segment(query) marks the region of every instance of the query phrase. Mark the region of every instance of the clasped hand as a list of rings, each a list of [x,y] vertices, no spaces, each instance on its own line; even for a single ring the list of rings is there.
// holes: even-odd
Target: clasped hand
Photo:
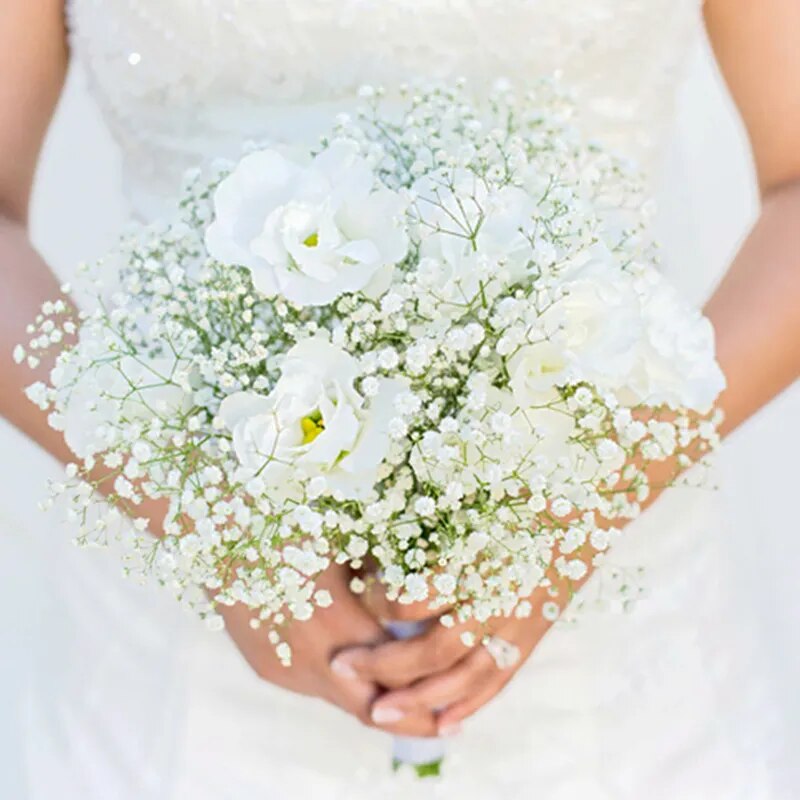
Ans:
[[[335,602],[328,608],[318,608],[310,621],[292,623],[284,633],[293,653],[291,668],[281,665],[263,631],[251,627],[252,613],[242,606],[221,609],[229,634],[258,677],[294,692],[325,699],[370,726],[399,735],[424,736],[447,736],[458,732],[461,723],[497,695],[526,660],[549,627],[540,610],[551,599],[545,590],[537,590],[530,599],[533,608],[530,616],[495,619],[481,625],[471,621],[446,627],[435,619],[419,637],[402,641],[390,639],[382,623],[393,619],[408,620],[429,618],[432,614],[425,603],[408,606],[387,602],[379,588],[358,598],[349,591],[350,571],[339,566],[330,568],[318,581],[319,587],[329,590]],[[490,635],[518,648],[519,657],[514,665],[501,668],[482,642]],[[478,645],[468,648],[462,634],[473,634]]]
[[[427,603],[404,605],[387,601],[381,587],[377,585],[362,596],[362,602],[374,618],[387,622],[431,620],[423,633],[411,639],[385,641],[369,646],[351,647],[337,654],[331,665],[333,671],[345,680],[369,681],[378,689],[370,709],[370,720],[373,725],[396,734],[416,736],[448,736],[456,734],[465,720],[485,705],[503,689],[531,654],[550,626],[541,613],[543,604],[552,600],[546,590],[540,588],[529,598],[531,613],[524,617],[495,618],[481,624],[473,620],[446,626],[437,618],[433,618]],[[483,643],[491,640],[513,649],[516,656],[511,664],[499,661]]]

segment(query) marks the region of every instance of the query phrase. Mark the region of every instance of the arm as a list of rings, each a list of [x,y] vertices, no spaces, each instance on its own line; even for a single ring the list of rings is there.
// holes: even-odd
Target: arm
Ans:
[[[721,433],[728,434],[800,376],[800,94],[800,54],[795,35],[800,29],[800,4],[795,0],[705,0],[707,26],[718,60],[747,128],[754,155],[762,200],[762,212],[732,265],[704,309],[716,331],[718,358],[729,385],[718,401],[726,415]],[[337,659],[335,668],[397,688],[377,701],[372,717],[389,730],[408,730],[407,712],[420,708],[447,708],[438,716],[436,729],[416,728],[419,734],[449,733],[502,689],[515,670],[499,670],[483,647],[466,652],[459,638],[464,629],[497,635],[519,646],[521,661],[528,657],[552,624],[542,617],[542,605],[553,598],[540,588],[532,597],[533,617],[524,620],[504,619],[484,629],[468,625],[448,629],[437,625],[416,640],[389,643],[371,651],[356,649]],[[378,615],[429,616],[428,606],[388,608],[382,598],[369,595]],[[662,477],[677,473],[677,464],[655,464],[650,476],[654,485],[665,483]],[[559,591],[562,604],[570,597],[570,591]],[[652,503],[659,493],[653,492],[647,502]]]
[[[800,5],[794,0],[765,0],[757,4],[743,0],[706,0],[706,24],[717,59],[745,124],[753,152],[762,202],[761,214],[729,270],[705,308],[716,330],[718,355],[729,385],[720,402],[727,415],[724,433],[733,429],[800,376],[800,314],[796,308],[800,294],[800,89],[800,51],[797,46],[797,33],[800,29]]]
[[[43,362],[35,376],[25,365],[15,365],[9,356],[15,345],[24,339],[25,326],[35,317],[44,301],[59,296],[58,281],[30,244],[27,230],[28,210],[34,173],[42,143],[63,85],[68,61],[62,3],[52,0],[30,3],[19,0],[0,5],[0,109],[5,109],[0,126],[0,244],[0,265],[3,275],[3,291],[0,296],[0,382],[6,388],[0,395],[0,413],[55,456],[66,461],[69,453],[59,434],[49,429],[43,414],[26,400],[22,390],[35,379],[45,377],[50,365]]]

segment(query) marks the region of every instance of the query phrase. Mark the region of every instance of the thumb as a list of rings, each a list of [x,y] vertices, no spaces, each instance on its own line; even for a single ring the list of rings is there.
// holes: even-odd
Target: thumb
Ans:
[[[365,668],[369,661],[372,648],[360,646],[362,647],[348,647],[336,653],[330,663],[331,670],[340,677],[352,680],[360,679],[359,670]]]

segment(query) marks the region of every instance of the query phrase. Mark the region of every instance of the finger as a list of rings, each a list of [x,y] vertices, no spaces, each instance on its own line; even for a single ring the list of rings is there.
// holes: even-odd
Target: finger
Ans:
[[[439,727],[436,714],[428,709],[418,709],[383,715],[375,713],[374,706],[370,713],[370,725],[385,732],[400,736],[425,737],[435,737],[439,735]]]
[[[374,683],[357,679],[346,679],[335,674],[328,676],[330,683],[330,694],[327,699],[358,718],[368,724],[371,718],[371,708],[374,701],[380,694],[380,689]]]
[[[497,676],[498,668],[484,648],[477,648],[449,670],[419,681],[408,688],[391,691],[379,696],[372,706],[372,720],[393,719],[397,713],[408,714],[423,709],[427,711],[439,711],[482,691]]]
[[[354,678],[343,678],[333,674],[334,691],[330,701],[360,720],[364,725],[399,735],[429,737],[438,735],[438,726],[435,713],[429,709],[417,709],[394,712],[390,711],[383,714],[374,715],[374,701],[380,694],[380,690],[373,683]]]
[[[460,728],[463,722],[494,698],[505,686],[514,674],[513,670],[497,670],[493,678],[489,680],[476,691],[445,709],[438,716],[438,728],[441,736],[447,736],[451,730]]]
[[[462,628],[446,628],[439,624],[433,624],[426,632],[415,638],[402,641],[391,641],[373,648],[356,648],[343,651],[332,662],[332,669],[344,677],[351,676],[373,681],[386,688],[396,688],[406,686],[419,679],[450,668],[469,652],[461,638]]]

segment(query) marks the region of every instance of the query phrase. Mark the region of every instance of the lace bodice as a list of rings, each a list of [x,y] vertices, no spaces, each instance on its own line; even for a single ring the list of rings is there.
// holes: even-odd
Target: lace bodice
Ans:
[[[700,0],[487,0],[67,0],[72,49],[84,63],[94,93],[123,152],[126,177],[135,204],[174,192],[182,171],[208,156],[226,155],[246,138],[291,139],[316,133],[336,110],[349,105],[354,89],[365,82],[391,88],[413,79],[467,79],[478,92],[501,76],[520,83],[559,71],[577,95],[587,132],[647,162],[655,152],[664,121],[669,119],[674,91],[688,45],[699,26]]]

